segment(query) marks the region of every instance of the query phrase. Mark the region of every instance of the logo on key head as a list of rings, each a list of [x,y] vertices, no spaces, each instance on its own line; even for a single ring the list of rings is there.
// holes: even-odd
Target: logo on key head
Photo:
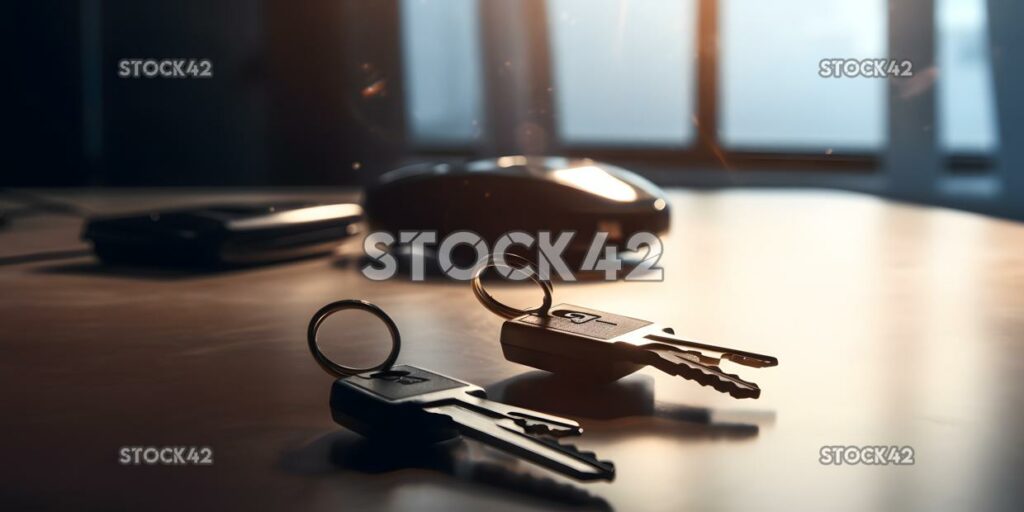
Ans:
[[[409,385],[416,384],[428,381],[429,379],[410,375],[408,371],[398,370],[385,370],[371,375],[372,378],[393,382],[404,385]]]
[[[615,323],[603,320],[601,320],[601,316],[570,310],[557,310],[550,313],[554,316],[557,316],[568,320],[575,324],[582,324],[593,321],[610,325],[616,325]]]

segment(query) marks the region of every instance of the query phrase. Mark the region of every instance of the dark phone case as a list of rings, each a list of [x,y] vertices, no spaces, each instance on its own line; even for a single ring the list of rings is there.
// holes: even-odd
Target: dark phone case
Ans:
[[[160,211],[135,215],[91,218],[87,221],[81,238],[91,242],[98,257],[106,263],[122,263],[182,267],[222,267],[256,265],[328,253],[342,240],[357,233],[363,210],[356,204],[281,203],[275,204],[210,206]]]

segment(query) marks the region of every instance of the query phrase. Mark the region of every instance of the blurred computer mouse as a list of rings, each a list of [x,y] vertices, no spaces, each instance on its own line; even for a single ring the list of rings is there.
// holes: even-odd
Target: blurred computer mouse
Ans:
[[[498,238],[511,231],[524,231],[536,237],[540,231],[551,231],[554,236],[563,231],[576,232],[567,251],[567,259],[586,253],[597,231],[608,232],[607,245],[622,247],[632,234],[642,231],[658,234],[668,231],[670,218],[669,207],[663,191],[647,180],[625,169],[587,159],[571,159],[556,157],[505,156],[456,164],[446,163],[425,163],[410,165],[383,174],[377,183],[367,189],[364,198],[364,208],[371,230],[394,233],[409,230],[438,232],[438,242],[453,231],[468,230],[479,234],[491,248]]]

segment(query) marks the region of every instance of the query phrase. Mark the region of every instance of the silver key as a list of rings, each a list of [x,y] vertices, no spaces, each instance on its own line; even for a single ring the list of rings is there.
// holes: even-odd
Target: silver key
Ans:
[[[484,390],[471,384],[413,366],[403,365],[384,370],[343,377],[335,381],[331,394],[332,415],[337,422],[368,437],[383,438],[398,442],[433,442],[462,435],[488,444],[550,469],[580,480],[613,480],[614,464],[600,460],[592,453],[580,451],[573,446],[561,443],[554,438],[582,434],[580,425],[572,420],[488,400]]]
[[[552,372],[605,380],[615,380],[647,366],[652,366],[666,373],[683,377],[738,398],[759,398],[761,389],[755,384],[723,371],[718,366],[723,359],[742,365],[758,368],[775,366],[779,363],[775,357],[685,340],[675,335],[673,330],[647,321],[567,304],[550,307],[547,313],[534,311],[508,320],[503,324],[500,338],[506,359]]]

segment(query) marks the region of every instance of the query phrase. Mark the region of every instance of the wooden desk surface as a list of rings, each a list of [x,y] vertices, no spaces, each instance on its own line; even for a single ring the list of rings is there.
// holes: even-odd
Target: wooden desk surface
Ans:
[[[497,339],[501,321],[476,303],[467,284],[370,282],[354,268],[319,259],[224,274],[186,275],[112,272],[89,258],[0,266],[0,411],[0,500],[5,510],[58,504],[78,508],[212,509],[217,506],[328,510],[506,510],[594,508],[626,510],[736,509],[887,510],[1020,510],[1024,499],[1024,226],[959,212],[894,204],[871,197],[836,192],[774,191],[672,192],[673,226],[665,246],[663,283],[593,283],[556,286],[556,299],[659,321],[690,337],[775,355],[781,366],[762,370],[732,367],[762,385],[762,399],[740,401],[648,369],[598,391],[568,388],[503,358]],[[332,423],[326,406],[331,379],[314,364],[305,347],[304,330],[311,313],[328,301],[354,296],[380,304],[397,320],[405,339],[401,359],[487,386],[493,398],[579,418],[588,431],[578,444],[616,462],[618,473],[614,483],[578,484],[469,441],[412,454],[387,453]],[[74,247],[80,225],[73,218],[43,217],[20,220],[0,232],[0,255]],[[117,464],[120,446],[205,445],[213,448],[211,467],[132,467]],[[823,445],[910,445],[916,453],[914,466],[822,466],[818,454]],[[104,211],[212,200],[211,194],[123,193],[77,194],[76,201]],[[536,291],[525,285],[506,292],[527,301]]]

